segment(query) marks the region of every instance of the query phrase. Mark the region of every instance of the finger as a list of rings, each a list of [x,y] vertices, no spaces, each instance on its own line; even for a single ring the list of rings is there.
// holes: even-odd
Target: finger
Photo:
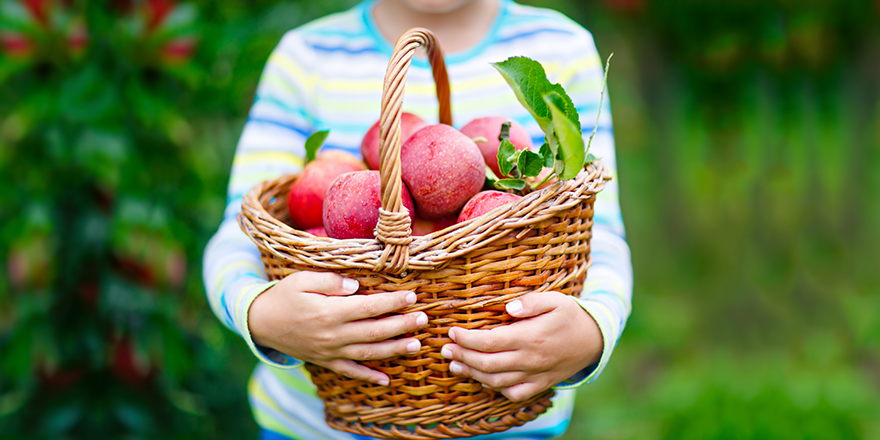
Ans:
[[[331,369],[337,373],[353,379],[363,380],[367,382],[385,386],[389,384],[389,379],[387,375],[381,372],[369,368],[347,359],[336,359],[324,365],[327,368]]]
[[[410,291],[396,291],[366,295],[357,295],[344,298],[346,311],[344,313],[344,317],[349,321],[360,320],[378,316],[404,308],[415,303],[417,298],[415,293]]]
[[[533,292],[525,295],[507,304],[505,309],[512,317],[522,318],[535,316],[549,312],[560,306],[562,300],[567,300],[565,296],[558,292],[548,291],[550,292]]]
[[[506,387],[501,390],[501,393],[510,400],[514,402],[522,402],[549,388],[536,383],[526,382]]]
[[[350,278],[346,278],[335,273],[327,272],[302,271],[293,273],[284,279],[284,283],[291,283],[298,289],[305,292],[344,296],[353,294],[358,290],[359,286],[358,281]]]
[[[526,377],[526,373],[515,371],[509,371],[497,373],[486,373],[464,364],[457,361],[452,361],[449,367],[451,372],[457,376],[468,377],[480,382],[489,388],[496,390],[500,390],[523,382]]]
[[[494,353],[486,353],[465,348],[457,344],[445,344],[441,350],[441,354],[444,358],[457,361],[475,369],[487,373],[496,373],[510,371],[524,371],[523,366],[525,364],[521,358],[522,356],[519,351],[509,351]]]
[[[390,340],[379,342],[354,344],[346,345],[340,349],[340,353],[346,358],[356,360],[380,360],[403,355],[417,353],[421,348],[421,344],[419,340],[414,338],[407,338],[396,340]]]
[[[423,312],[416,312],[403,315],[396,315],[380,319],[370,319],[350,322],[345,325],[344,341],[348,344],[383,341],[402,334],[413,332],[427,325],[428,319],[427,315]]]
[[[521,343],[522,335],[517,333],[517,329],[513,328],[509,326],[502,326],[489,330],[471,330],[455,327],[451,327],[448,332],[449,337],[460,346],[486,353],[490,353],[513,350],[520,347]]]

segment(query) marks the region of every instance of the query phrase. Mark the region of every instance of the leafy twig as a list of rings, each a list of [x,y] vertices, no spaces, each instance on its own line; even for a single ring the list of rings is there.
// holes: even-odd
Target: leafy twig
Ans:
[[[600,116],[601,112],[605,89],[606,89],[607,83],[608,72],[610,67],[610,60],[613,56],[613,51],[607,59],[604,74],[603,86],[602,90],[600,94],[600,98],[596,121],[594,128],[589,139],[588,140],[586,149],[589,150],[593,137],[597,131]]]

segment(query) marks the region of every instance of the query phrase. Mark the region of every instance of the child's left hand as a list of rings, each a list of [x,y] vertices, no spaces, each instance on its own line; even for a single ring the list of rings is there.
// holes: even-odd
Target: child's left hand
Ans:
[[[517,318],[529,318],[489,330],[468,330],[460,328],[450,328],[449,335],[455,343],[446,344],[441,351],[443,357],[454,360],[450,364],[450,370],[456,375],[470,377],[501,393],[513,401],[523,401],[571,377],[584,368],[597,362],[603,351],[603,338],[594,319],[573,299],[557,292],[532,292],[508,304],[506,309],[509,314]]]

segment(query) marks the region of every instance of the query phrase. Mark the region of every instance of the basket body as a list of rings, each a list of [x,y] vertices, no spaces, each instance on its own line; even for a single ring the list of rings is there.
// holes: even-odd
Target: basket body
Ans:
[[[341,240],[315,237],[287,226],[286,192],[297,175],[289,175],[256,187],[246,196],[240,224],[260,248],[266,271],[271,279],[279,279],[300,270],[332,271],[360,281],[359,295],[388,291],[411,290],[417,293],[418,302],[399,313],[423,310],[429,317],[428,327],[407,336],[422,340],[422,349],[414,355],[361,363],[385,373],[392,379],[385,387],[347,378],[317,365],[306,365],[325,407],[327,423],[336,429],[378,438],[425,439],[463,437],[500,432],[533,420],[550,406],[551,389],[522,403],[515,403],[475,381],[450,374],[447,361],[439,354],[443,345],[452,341],[447,336],[449,327],[490,329],[514,321],[504,310],[505,303],[532,291],[557,291],[573,295],[580,293],[590,262],[589,254],[594,200],[607,179],[600,162],[582,171],[576,180],[554,183],[545,189],[472,220],[423,237],[415,237],[410,246],[410,270],[398,274],[373,270],[385,247],[376,240]]]

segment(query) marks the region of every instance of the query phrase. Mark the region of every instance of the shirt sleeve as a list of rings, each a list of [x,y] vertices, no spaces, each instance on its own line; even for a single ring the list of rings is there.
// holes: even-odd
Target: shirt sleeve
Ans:
[[[221,225],[206,247],[203,262],[204,283],[210,306],[217,317],[229,328],[242,336],[255,355],[262,361],[281,368],[292,368],[300,366],[302,362],[282,353],[255,345],[249,331],[247,317],[250,306],[256,297],[275,283],[268,282],[258,248],[239,227],[237,220],[243,197],[252,187],[265,180],[301,170],[304,156],[304,141],[314,128],[310,105],[313,76],[301,66],[310,66],[312,53],[294,30],[286,34],[268,59],[258,85],[255,98],[234,155],[228,190],[227,203]]]
[[[600,374],[607,364],[631,312],[631,306],[633,278],[630,251],[626,239],[619,201],[619,187],[610,104],[606,90],[595,135],[589,148],[589,152],[601,159],[612,178],[597,196],[594,207],[591,247],[592,265],[589,269],[580,297],[575,299],[596,321],[603,337],[604,348],[599,361],[568,380],[558,385],[555,389],[568,389],[594,381]],[[560,73],[558,79],[572,99],[579,113],[585,145],[592,134],[599,106],[604,74],[604,61],[600,58],[591,34],[581,28],[572,47],[578,49]]]

